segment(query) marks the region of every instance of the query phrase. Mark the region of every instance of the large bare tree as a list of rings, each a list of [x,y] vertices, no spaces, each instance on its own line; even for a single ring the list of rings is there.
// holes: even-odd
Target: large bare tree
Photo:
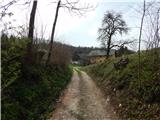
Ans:
[[[128,32],[128,28],[125,21],[122,19],[122,15],[118,13],[112,12],[114,11],[107,11],[104,15],[104,17],[102,21],[102,24],[98,31],[99,34],[98,39],[101,43],[102,45],[106,47],[107,52],[107,56],[105,57],[109,57],[109,55],[111,48],[115,47],[113,46],[119,46],[117,45],[112,45],[112,40],[113,36],[117,35],[118,34],[119,34],[123,35],[121,34],[126,33]],[[128,43],[127,41],[126,43]]]

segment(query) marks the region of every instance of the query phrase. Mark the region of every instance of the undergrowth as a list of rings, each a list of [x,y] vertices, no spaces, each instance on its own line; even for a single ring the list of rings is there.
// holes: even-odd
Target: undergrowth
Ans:
[[[153,58],[153,55],[151,51],[147,51],[149,52],[145,52],[141,53],[141,73],[140,82],[138,79],[138,56],[139,55],[135,54],[128,56],[129,60],[129,63],[125,68],[118,70],[115,69],[113,63],[116,63],[120,58],[113,59],[109,59],[104,62],[99,64],[91,65],[85,68],[86,71],[93,77],[95,81],[102,90],[106,95],[111,97],[111,103],[115,108],[119,114],[122,119],[127,120],[125,119],[138,120],[159,120],[160,118],[160,96],[160,83],[160,59],[159,61],[160,55],[157,60]]]
[[[43,120],[47,117],[49,112],[53,110],[56,103],[56,101],[69,82],[72,74],[72,68],[68,67],[64,69],[63,66],[55,65],[46,66],[39,64],[27,64],[23,61],[25,54],[26,46],[28,42],[28,40],[23,38],[24,39],[12,38],[7,38],[7,36],[3,36],[2,43],[2,94],[1,107],[2,111],[1,112],[1,116],[2,120]]]

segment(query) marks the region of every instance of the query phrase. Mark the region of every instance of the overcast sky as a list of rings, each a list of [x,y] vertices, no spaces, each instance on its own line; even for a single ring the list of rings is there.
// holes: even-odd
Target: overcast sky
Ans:
[[[82,6],[86,3],[90,3],[91,5],[98,6],[92,11],[87,13],[85,16],[81,17],[68,13],[68,11],[63,9],[64,8],[60,8],[57,24],[56,29],[56,38],[60,41],[76,46],[92,46],[96,47],[100,46],[100,44],[97,40],[97,31],[101,24],[103,17],[104,13],[109,10],[114,10],[114,11],[122,13],[123,17],[127,24],[130,29],[128,35],[119,36],[118,35],[116,39],[127,39],[138,38],[140,22],[141,14],[136,11],[136,10],[140,10],[143,5],[143,0],[80,0]],[[50,4],[52,0],[38,0],[38,4],[37,8],[35,25],[38,30],[39,37],[41,33],[41,26],[46,27],[46,30],[44,35],[46,39],[50,38],[51,31],[55,13],[56,5],[55,3]],[[17,21],[13,22],[14,26],[27,24],[32,5],[32,3],[30,8],[25,9],[18,5],[12,7],[8,10],[13,12],[14,16],[10,18],[6,18],[3,20],[8,21],[13,21],[15,18],[16,20]],[[66,0],[62,0],[62,2],[64,1]],[[148,0],[146,1],[150,1],[152,0]]]

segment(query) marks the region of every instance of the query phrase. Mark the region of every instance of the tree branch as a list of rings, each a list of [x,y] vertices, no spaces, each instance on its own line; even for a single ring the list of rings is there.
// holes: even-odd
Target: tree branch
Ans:
[[[10,15],[11,14],[11,12],[10,13],[7,13],[8,9],[13,5],[21,1],[21,0],[11,0],[11,1],[9,1],[9,2],[3,5],[0,6],[0,10],[2,11],[0,13],[1,15],[0,15],[0,22],[5,15],[7,15],[7,14]],[[21,4],[21,5],[27,5],[27,4],[30,4],[32,0],[26,0],[26,1],[24,1],[24,4]],[[2,3],[1,3],[2,4]],[[13,13],[12,14],[13,14]]]
[[[115,47],[122,47],[122,46],[130,44],[134,42],[134,40],[130,41],[126,40],[127,41],[119,41],[119,43],[115,44],[111,44],[110,49],[114,48]]]

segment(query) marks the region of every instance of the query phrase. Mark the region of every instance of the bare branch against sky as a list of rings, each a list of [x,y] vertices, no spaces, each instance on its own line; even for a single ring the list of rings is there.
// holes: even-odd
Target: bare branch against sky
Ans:
[[[8,12],[9,7],[10,7],[15,4],[21,2],[22,0],[10,0],[6,2],[2,1],[0,4],[0,12],[1,16],[0,14],[0,21],[4,16],[8,15],[10,16],[14,13],[11,12]],[[24,2],[17,5],[24,5],[22,6],[30,5],[30,4],[32,0],[24,0],[22,1]]]
[[[131,31],[127,34],[129,35],[121,36],[117,36],[117,38],[124,39],[132,38],[137,39],[138,34],[139,34],[138,30],[140,26],[140,21],[141,17],[139,13],[135,11],[135,9],[139,9],[141,10],[139,6],[142,4],[143,0],[89,0],[80,0],[80,1],[79,5],[73,2],[78,0],[71,0],[73,4],[71,5],[67,5],[71,7],[70,9],[64,8],[66,9],[60,9],[60,14],[58,19],[56,31],[55,36],[62,39],[68,43],[72,45],[79,46],[99,46],[99,44],[96,40],[97,36],[97,31],[103,17],[104,12],[108,10],[113,10],[113,11],[122,13],[127,24]],[[2,21],[0,23],[0,29],[4,28],[4,27],[3,23],[7,24],[8,22],[12,23],[12,27],[16,28],[16,27],[25,25],[26,23],[26,14],[28,18],[31,8],[31,6],[27,7],[27,8],[22,5],[26,3],[25,1],[30,1],[28,0],[2,0],[0,3],[0,10],[1,16],[4,16],[3,13],[4,9],[2,9],[4,5],[9,3],[12,1],[18,1],[18,2],[11,5],[7,8],[8,7],[4,8],[7,10],[5,16]],[[52,4],[57,1],[58,0],[40,0],[37,2],[39,2],[37,6],[37,13],[35,23],[35,28],[36,26],[38,36],[41,37],[41,32],[42,34],[41,28],[42,24],[46,25],[46,29],[43,38],[48,39],[50,38],[51,31],[54,18],[53,12],[54,14],[55,12],[56,4]],[[76,4],[77,7],[84,7],[88,5],[88,3],[93,4],[95,7],[98,3],[98,5],[93,11],[89,12],[83,17],[75,16],[75,13],[70,14],[67,10],[71,10],[73,5]],[[11,34],[15,34],[15,31],[11,30],[7,33]],[[62,0],[63,2],[62,6],[64,6],[67,2],[66,0]],[[146,0],[146,4],[150,1],[160,1],[158,0]],[[8,16],[8,13],[10,13],[11,17]],[[142,48],[143,50],[143,46],[142,44]],[[24,10],[21,9],[24,8]],[[11,14],[13,13],[14,15]]]

